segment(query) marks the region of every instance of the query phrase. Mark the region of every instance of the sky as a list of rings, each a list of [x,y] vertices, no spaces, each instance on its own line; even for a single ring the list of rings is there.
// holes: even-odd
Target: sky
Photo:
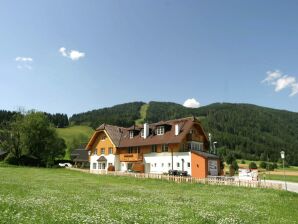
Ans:
[[[172,0],[146,1],[139,0],[115,1],[111,0],[65,1],[60,0],[42,1],[10,1],[1,0],[0,8],[0,109],[15,110],[22,108],[27,110],[34,109],[47,112],[72,114],[134,101],[160,101],[175,102],[192,108],[218,102],[246,103],[298,112],[298,2],[294,0],[290,1],[277,1],[273,0],[263,1],[254,0],[250,1],[176,1]]]

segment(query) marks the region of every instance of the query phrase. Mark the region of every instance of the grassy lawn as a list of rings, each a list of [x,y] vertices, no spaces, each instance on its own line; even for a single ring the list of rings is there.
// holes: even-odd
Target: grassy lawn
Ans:
[[[59,136],[64,139],[68,149],[67,152],[65,159],[69,159],[70,149],[72,146],[70,145],[74,144],[74,141],[77,144],[82,144],[87,143],[89,139],[92,135],[94,131],[91,127],[87,126],[81,126],[77,125],[79,126],[72,126],[65,128],[58,128],[56,129]]]
[[[59,136],[65,139],[66,142],[70,142],[72,139],[77,138],[81,139],[85,141],[89,139],[90,138],[94,131],[91,127],[87,126],[69,126],[71,127],[63,128],[58,128],[56,129],[58,133]]]
[[[268,189],[256,189],[221,186],[211,186],[199,184],[179,184],[159,180],[137,179],[126,177],[100,176],[62,169],[55,169],[4,167],[0,167],[0,223],[288,223],[297,223],[298,217],[298,194]]]
[[[135,121],[136,126],[137,125],[139,125],[143,124],[146,117],[146,114],[149,107],[149,104],[145,104],[141,106],[140,111],[140,118]]]
[[[279,180],[284,181],[284,176],[282,175],[277,175],[273,174],[275,175],[272,174],[268,175],[267,173],[266,178],[266,179],[273,180]],[[292,176],[286,175],[286,181],[293,182],[294,182],[298,183],[298,176]],[[261,174],[261,176],[263,180],[263,176]]]

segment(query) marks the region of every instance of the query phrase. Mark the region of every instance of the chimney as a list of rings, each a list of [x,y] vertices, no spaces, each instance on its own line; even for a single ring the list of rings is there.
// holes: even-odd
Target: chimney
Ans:
[[[176,137],[178,134],[179,136],[180,130],[179,124],[175,124],[175,133]]]
[[[149,135],[149,124],[148,123],[144,123],[144,139],[146,139]]]

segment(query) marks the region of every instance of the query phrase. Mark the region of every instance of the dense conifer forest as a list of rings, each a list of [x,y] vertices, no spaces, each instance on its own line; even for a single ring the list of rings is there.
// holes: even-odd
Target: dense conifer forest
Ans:
[[[225,155],[232,152],[236,158],[249,159],[249,160],[278,161],[280,157],[280,150],[286,151],[286,160],[289,164],[298,165],[298,113],[268,108],[247,104],[217,103],[194,109],[187,108],[179,104],[168,102],[149,102],[148,104],[141,102],[133,102],[118,105],[108,108],[100,109],[74,115],[68,120],[66,114],[46,114],[55,127],[65,127],[69,125],[87,125],[95,129],[101,124],[104,123],[126,127],[133,125],[140,117],[140,113],[142,106],[147,106],[145,118],[143,114],[142,121],[151,123],[162,120],[166,120],[190,116],[194,116],[201,121],[203,127],[207,133],[212,133],[213,141],[218,142],[217,147],[218,152]],[[4,111],[0,111],[0,124],[7,122],[11,119],[16,112]]]
[[[186,108],[179,104],[167,102],[149,102],[149,105],[146,116],[145,121],[150,123],[162,120],[166,120],[190,116],[196,116],[201,122],[206,132],[210,132],[213,136],[213,140],[218,142],[217,147],[219,152],[225,155],[232,151],[237,158],[256,160],[264,160],[277,161],[280,157],[280,151],[285,150],[287,154],[287,162],[294,165],[298,165],[298,113],[262,107],[254,105],[246,104],[217,103],[195,109]],[[96,128],[102,123],[112,124],[127,127],[133,125],[140,116],[139,112],[141,107],[146,103],[138,102],[133,103],[128,103],[75,115],[69,119],[72,124],[86,124]]]

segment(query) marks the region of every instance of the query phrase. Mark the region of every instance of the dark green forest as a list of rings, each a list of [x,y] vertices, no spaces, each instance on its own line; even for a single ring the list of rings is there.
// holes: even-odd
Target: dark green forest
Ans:
[[[195,109],[186,108],[179,104],[167,102],[150,102],[145,121],[150,123],[162,120],[166,120],[190,116],[196,116],[201,122],[206,132],[210,132],[213,136],[213,140],[218,142],[218,151],[224,155],[233,152],[237,158],[256,160],[264,160],[277,161],[280,157],[280,151],[285,150],[287,155],[286,159],[289,164],[298,165],[298,113],[267,108],[254,105],[246,104],[217,103]],[[146,103],[141,102],[130,103],[118,105],[110,108],[106,108],[75,115],[69,119],[72,124],[87,124],[94,128],[98,127],[101,123],[105,123],[127,127],[133,125],[136,119],[140,117],[139,113],[141,106]]]
[[[289,164],[298,165],[298,113],[262,107],[254,105],[246,104],[217,103],[195,109],[186,108],[179,104],[168,102],[149,102],[149,106],[144,121],[150,123],[159,121],[185,117],[194,116],[200,120],[206,133],[211,132],[214,140],[218,142],[217,146],[218,152],[224,156],[231,152],[239,159],[260,160],[269,160],[275,162],[279,161],[281,149],[286,151],[286,159]],[[136,120],[140,118],[140,109],[146,103],[140,102],[133,102],[118,105],[108,108],[100,109],[74,115],[67,121],[67,115],[59,114],[45,114],[55,127],[66,127],[69,123],[72,125],[88,125],[96,129],[100,124],[104,123],[126,127],[133,125]],[[11,119],[16,112],[0,111],[0,124]]]
[[[121,126],[126,127],[128,127],[134,124],[136,119],[137,120],[140,116],[140,110],[141,106],[146,103],[140,102],[135,102],[131,103],[127,103],[114,106],[113,107],[100,109],[78,114],[74,114],[70,119],[70,123],[73,125],[87,125],[96,128],[101,124],[104,123],[108,124]]]
[[[49,120],[54,126],[60,128],[67,127],[69,124],[68,116],[65,114],[60,113],[52,114],[44,112],[43,113]],[[14,115],[18,114],[22,115],[21,114],[20,112],[13,111],[13,112],[5,110],[0,110],[0,126],[6,125],[5,124],[6,122],[10,122],[14,116]]]

